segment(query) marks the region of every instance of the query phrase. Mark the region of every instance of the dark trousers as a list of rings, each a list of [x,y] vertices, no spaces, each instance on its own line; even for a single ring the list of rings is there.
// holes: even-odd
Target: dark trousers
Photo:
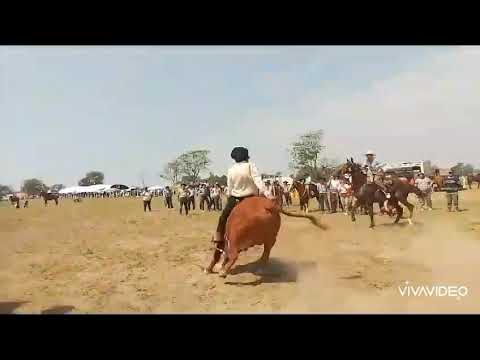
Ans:
[[[173,197],[169,196],[165,198],[167,208],[173,208],[172,198]]]
[[[328,212],[330,209],[330,205],[328,201],[327,194],[325,193],[320,193],[318,198],[319,206],[320,210],[323,211],[327,210]]]
[[[221,198],[219,195],[218,197],[214,197],[212,198],[213,206],[214,210],[221,211],[222,209],[222,203]]]
[[[331,192],[330,195],[330,202],[331,212],[336,212],[337,210],[338,203],[339,197],[338,193],[334,192]]]
[[[187,204],[187,205],[190,211],[190,209],[196,210],[195,209],[195,198],[193,195],[192,197],[188,197]]]
[[[227,198],[227,201],[225,207],[222,212],[220,216],[219,221],[217,227],[217,232],[219,232],[223,235],[225,231],[227,220],[231,212],[236,205],[245,198],[238,198],[231,196]]]
[[[143,201],[144,212],[146,212],[147,206],[148,208],[151,213],[151,200],[147,200],[149,201]]]
[[[180,206],[180,214],[182,214],[182,208],[185,208],[185,214],[188,215],[189,207],[189,199],[185,197],[181,197],[183,198],[179,198]]]
[[[288,192],[283,194],[284,196],[286,206],[288,206],[292,205],[292,201],[291,194]]]
[[[446,192],[447,205],[449,210],[451,210],[452,206],[452,202],[455,209],[458,209],[458,192]]]
[[[200,210],[205,210],[205,202],[207,205],[207,207],[210,212],[210,204],[209,197],[202,195],[201,197],[200,195],[199,204]]]

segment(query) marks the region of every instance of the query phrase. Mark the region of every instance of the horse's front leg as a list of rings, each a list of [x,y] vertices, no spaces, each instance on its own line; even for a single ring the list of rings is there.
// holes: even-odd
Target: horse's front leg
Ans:
[[[408,208],[409,212],[409,218],[407,219],[410,225],[414,224],[413,223],[412,221],[413,215],[414,205],[410,204],[406,199],[403,199],[399,201]]]
[[[357,210],[357,209],[360,205],[360,201],[359,203],[358,199],[354,199],[351,208],[351,218],[352,222],[355,222],[356,220],[355,214]]]
[[[368,211],[370,218],[370,228],[373,229],[375,225],[374,222],[373,204],[373,203],[369,204],[368,205]]]
[[[396,218],[394,222],[396,224],[398,223],[403,214],[403,208],[399,205],[398,200],[394,205],[397,213],[396,216]]]

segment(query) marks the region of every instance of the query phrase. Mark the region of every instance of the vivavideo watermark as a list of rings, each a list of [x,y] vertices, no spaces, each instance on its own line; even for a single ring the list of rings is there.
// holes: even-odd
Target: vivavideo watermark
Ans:
[[[459,300],[464,297],[468,295],[469,289],[465,286],[452,286],[442,285],[420,286],[414,286],[409,283],[409,281],[405,281],[405,285],[397,287],[401,296],[414,297],[453,297]]]

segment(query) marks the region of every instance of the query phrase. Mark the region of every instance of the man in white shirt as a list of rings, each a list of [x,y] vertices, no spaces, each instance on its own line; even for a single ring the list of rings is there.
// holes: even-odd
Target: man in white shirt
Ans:
[[[327,190],[329,191],[330,195],[330,201],[331,213],[336,213],[338,204],[339,196],[340,185],[340,181],[337,176],[331,176],[331,177],[327,185]]]
[[[214,240],[216,242],[224,242],[224,237],[226,224],[228,217],[233,209],[239,202],[248,197],[255,196],[264,191],[264,186],[260,175],[257,170],[256,166],[248,161],[249,159],[248,149],[241,147],[235,147],[231,153],[231,157],[237,162],[228,170],[227,179],[227,193],[228,199],[224,209],[219,219]]]
[[[284,199],[284,203],[287,207],[291,205],[292,205],[292,200],[290,192],[290,186],[287,181],[284,181],[282,187]]]
[[[321,212],[326,211],[324,210],[330,211],[330,205],[328,200],[326,179],[322,177],[317,185],[317,190],[319,195],[318,198],[319,206]]]
[[[432,210],[432,204],[431,195],[433,191],[433,181],[422,173],[420,173],[418,178],[415,181],[415,186],[422,192],[423,196],[423,198],[418,196],[421,206],[422,211],[425,207],[425,201],[427,204],[428,210]]]
[[[142,195],[143,195],[143,199],[144,211],[145,213],[148,206],[149,212],[151,212],[151,207],[152,193],[147,189],[149,188],[145,188],[145,189]]]

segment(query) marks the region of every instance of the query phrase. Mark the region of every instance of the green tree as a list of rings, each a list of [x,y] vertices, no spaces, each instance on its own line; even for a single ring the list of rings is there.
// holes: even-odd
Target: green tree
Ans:
[[[218,176],[210,172],[209,177],[206,179],[204,179],[204,182],[206,182],[212,185],[216,183],[218,183],[221,185],[227,185],[227,177],[226,175]]]
[[[179,179],[181,170],[180,165],[178,159],[176,159],[164,165],[163,173],[159,174],[161,178],[170,182],[172,186],[176,185]]]
[[[42,190],[46,191],[47,187],[41,180],[34,178],[30,179],[28,179],[24,181],[22,187],[21,186],[21,191],[28,194],[29,195],[38,195]]]
[[[451,168],[451,170],[455,175],[460,176],[465,176],[470,175],[474,173],[474,168],[471,164],[457,163],[456,165]]]
[[[78,183],[78,185],[83,186],[95,185],[99,184],[103,184],[104,179],[104,175],[102,172],[98,171],[91,171],[87,173],[85,177],[81,179]]]
[[[300,136],[299,140],[291,144],[289,150],[291,162],[290,163],[291,168],[299,170],[306,167],[316,169],[319,164],[320,154],[324,147],[322,144],[323,136],[323,130],[318,130],[316,131],[312,131]]]
[[[181,174],[191,178],[193,182],[197,182],[200,178],[201,172],[207,170],[211,162],[208,156],[209,150],[196,150],[187,152],[179,156],[178,160]]]
[[[4,185],[0,185],[0,197],[3,197],[14,192],[12,188],[10,186]]]

